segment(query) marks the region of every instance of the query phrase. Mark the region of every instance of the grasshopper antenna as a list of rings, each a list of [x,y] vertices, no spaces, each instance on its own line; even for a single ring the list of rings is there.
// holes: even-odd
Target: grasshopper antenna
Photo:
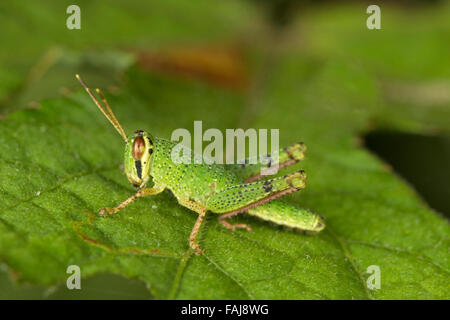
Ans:
[[[123,138],[126,143],[128,142],[128,138],[116,117],[115,116],[109,104],[106,99],[101,92],[97,87],[96,91],[105,106],[104,108],[97,98],[93,93],[90,88],[86,85],[79,75],[80,74],[76,74],[76,77],[87,92],[96,105],[119,133]]]

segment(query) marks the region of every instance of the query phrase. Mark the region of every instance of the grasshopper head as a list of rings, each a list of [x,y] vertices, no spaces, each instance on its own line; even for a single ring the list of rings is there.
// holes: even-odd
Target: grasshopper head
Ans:
[[[76,77],[85,89],[96,105],[122,137],[126,144],[125,155],[125,172],[128,179],[135,187],[142,188],[147,183],[150,178],[150,167],[153,150],[153,137],[149,134],[141,130],[136,130],[132,136],[128,137],[114,114],[106,99],[101,92],[100,89],[96,89],[96,92],[100,98],[100,100],[95,96],[93,91],[86,85],[77,73]]]
[[[150,168],[152,159],[154,138],[148,133],[138,129],[133,135],[129,137],[126,146],[124,163],[125,173],[129,181],[136,187],[142,188],[148,181],[150,177]]]

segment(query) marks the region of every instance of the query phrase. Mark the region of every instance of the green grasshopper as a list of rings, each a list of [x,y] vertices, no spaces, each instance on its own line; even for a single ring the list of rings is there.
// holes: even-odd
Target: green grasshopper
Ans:
[[[306,184],[306,175],[303,170],[271,179],[263,180],[261,170],[269,168],[272,164],[249,164],[249,160],[242,164],[232,165],[174,163],[171,158],[172,150],[177,144],[171,141],[154,137],[146,131],[137,130],[128,138],[115,116],[107,101],[99,89],[95,89],[104,106],[100,102],[80,77],[75,75],[97,106],[123,138],[125,142],[124,167],[125,173],[130,183],[138,189],[136,193],[113,208],[104,208],[99,211],[99,215],[112,214],[116,213],[137,199],[143,197],[157,194],[168,188],[177,199],[179,204],[197,213],[198,217],[189,236],[189,244],[196,254],[201,254],[202,250],[196,240],[196,236],[208,210],[217,214],[222,214],[218,218],[220,224],[229,229],[244,228],[250,232],[251,228],[246,224],[230,224],[227,219],[243,212],[277,224],[301,230],[318,232],[325,228],[325,224],[322,217],[310,211],[276,199],[304,188]],[[279,151],[278,156],[279,169],[289,166],[303,159],[306,148],[303,143],[297,143]],[[152,187],[146,187],[150,182]]]

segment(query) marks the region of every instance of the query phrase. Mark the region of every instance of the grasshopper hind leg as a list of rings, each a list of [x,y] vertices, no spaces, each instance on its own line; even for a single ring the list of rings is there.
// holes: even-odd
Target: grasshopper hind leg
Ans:
[[[236,229],[240,228],[245,229],[249,232],[253,231],[252,230],[250,226],[246,224],[233,224],[229,223],[226,219],[227,219],[240,213],[241,212],[229,212],[231,213],[226,213],[219,216],[218,219],[219,223],[221,224],[228,229],[232,230],[233,231]]]
[[[255,160],[256,159],[249,158],[245,159],[241,164],[229,164],[225,165],[226,169],[247,182],[253,182],[261,179],[267,176],[270,171],[269,168],[276,163],[276,154],[272,153],[265,156],[266,163],[261,163],[260,161],[256,161],[253,165],[251,160]],[[299,161],[304,159],[307,148],[304,143],[298,142],[287,147],[280,149],[278,153],[278,166],[277,171],[296,163]],[[266,174],[262,173],[266,170]]]
[[[218,217],[219,222],[225,227],[232,230],[239,228],[246,228],[250,233],[251,229],[247,224],[231,224],[226,219],[264,204],[293,192],[297,191],[305,186],[306,175],[303,171],[299,171],[284,176],[268,180],[255,182],[241,185],[233,186],[226,189],[212,197],[208,203],[208,208],[214,212],[223,214]]]

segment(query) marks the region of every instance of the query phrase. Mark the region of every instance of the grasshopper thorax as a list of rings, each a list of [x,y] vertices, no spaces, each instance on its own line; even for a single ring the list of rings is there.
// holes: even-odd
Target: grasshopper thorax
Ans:
[[[125,173],[128,179],[135,187],[142,188],[148,181],[150,177],[150,169],[154,147],[153,145],[154,141],[153,137],[148,133],[138,129],[133,135],[129,137],[126,145],[124,162],[125,166]]]

